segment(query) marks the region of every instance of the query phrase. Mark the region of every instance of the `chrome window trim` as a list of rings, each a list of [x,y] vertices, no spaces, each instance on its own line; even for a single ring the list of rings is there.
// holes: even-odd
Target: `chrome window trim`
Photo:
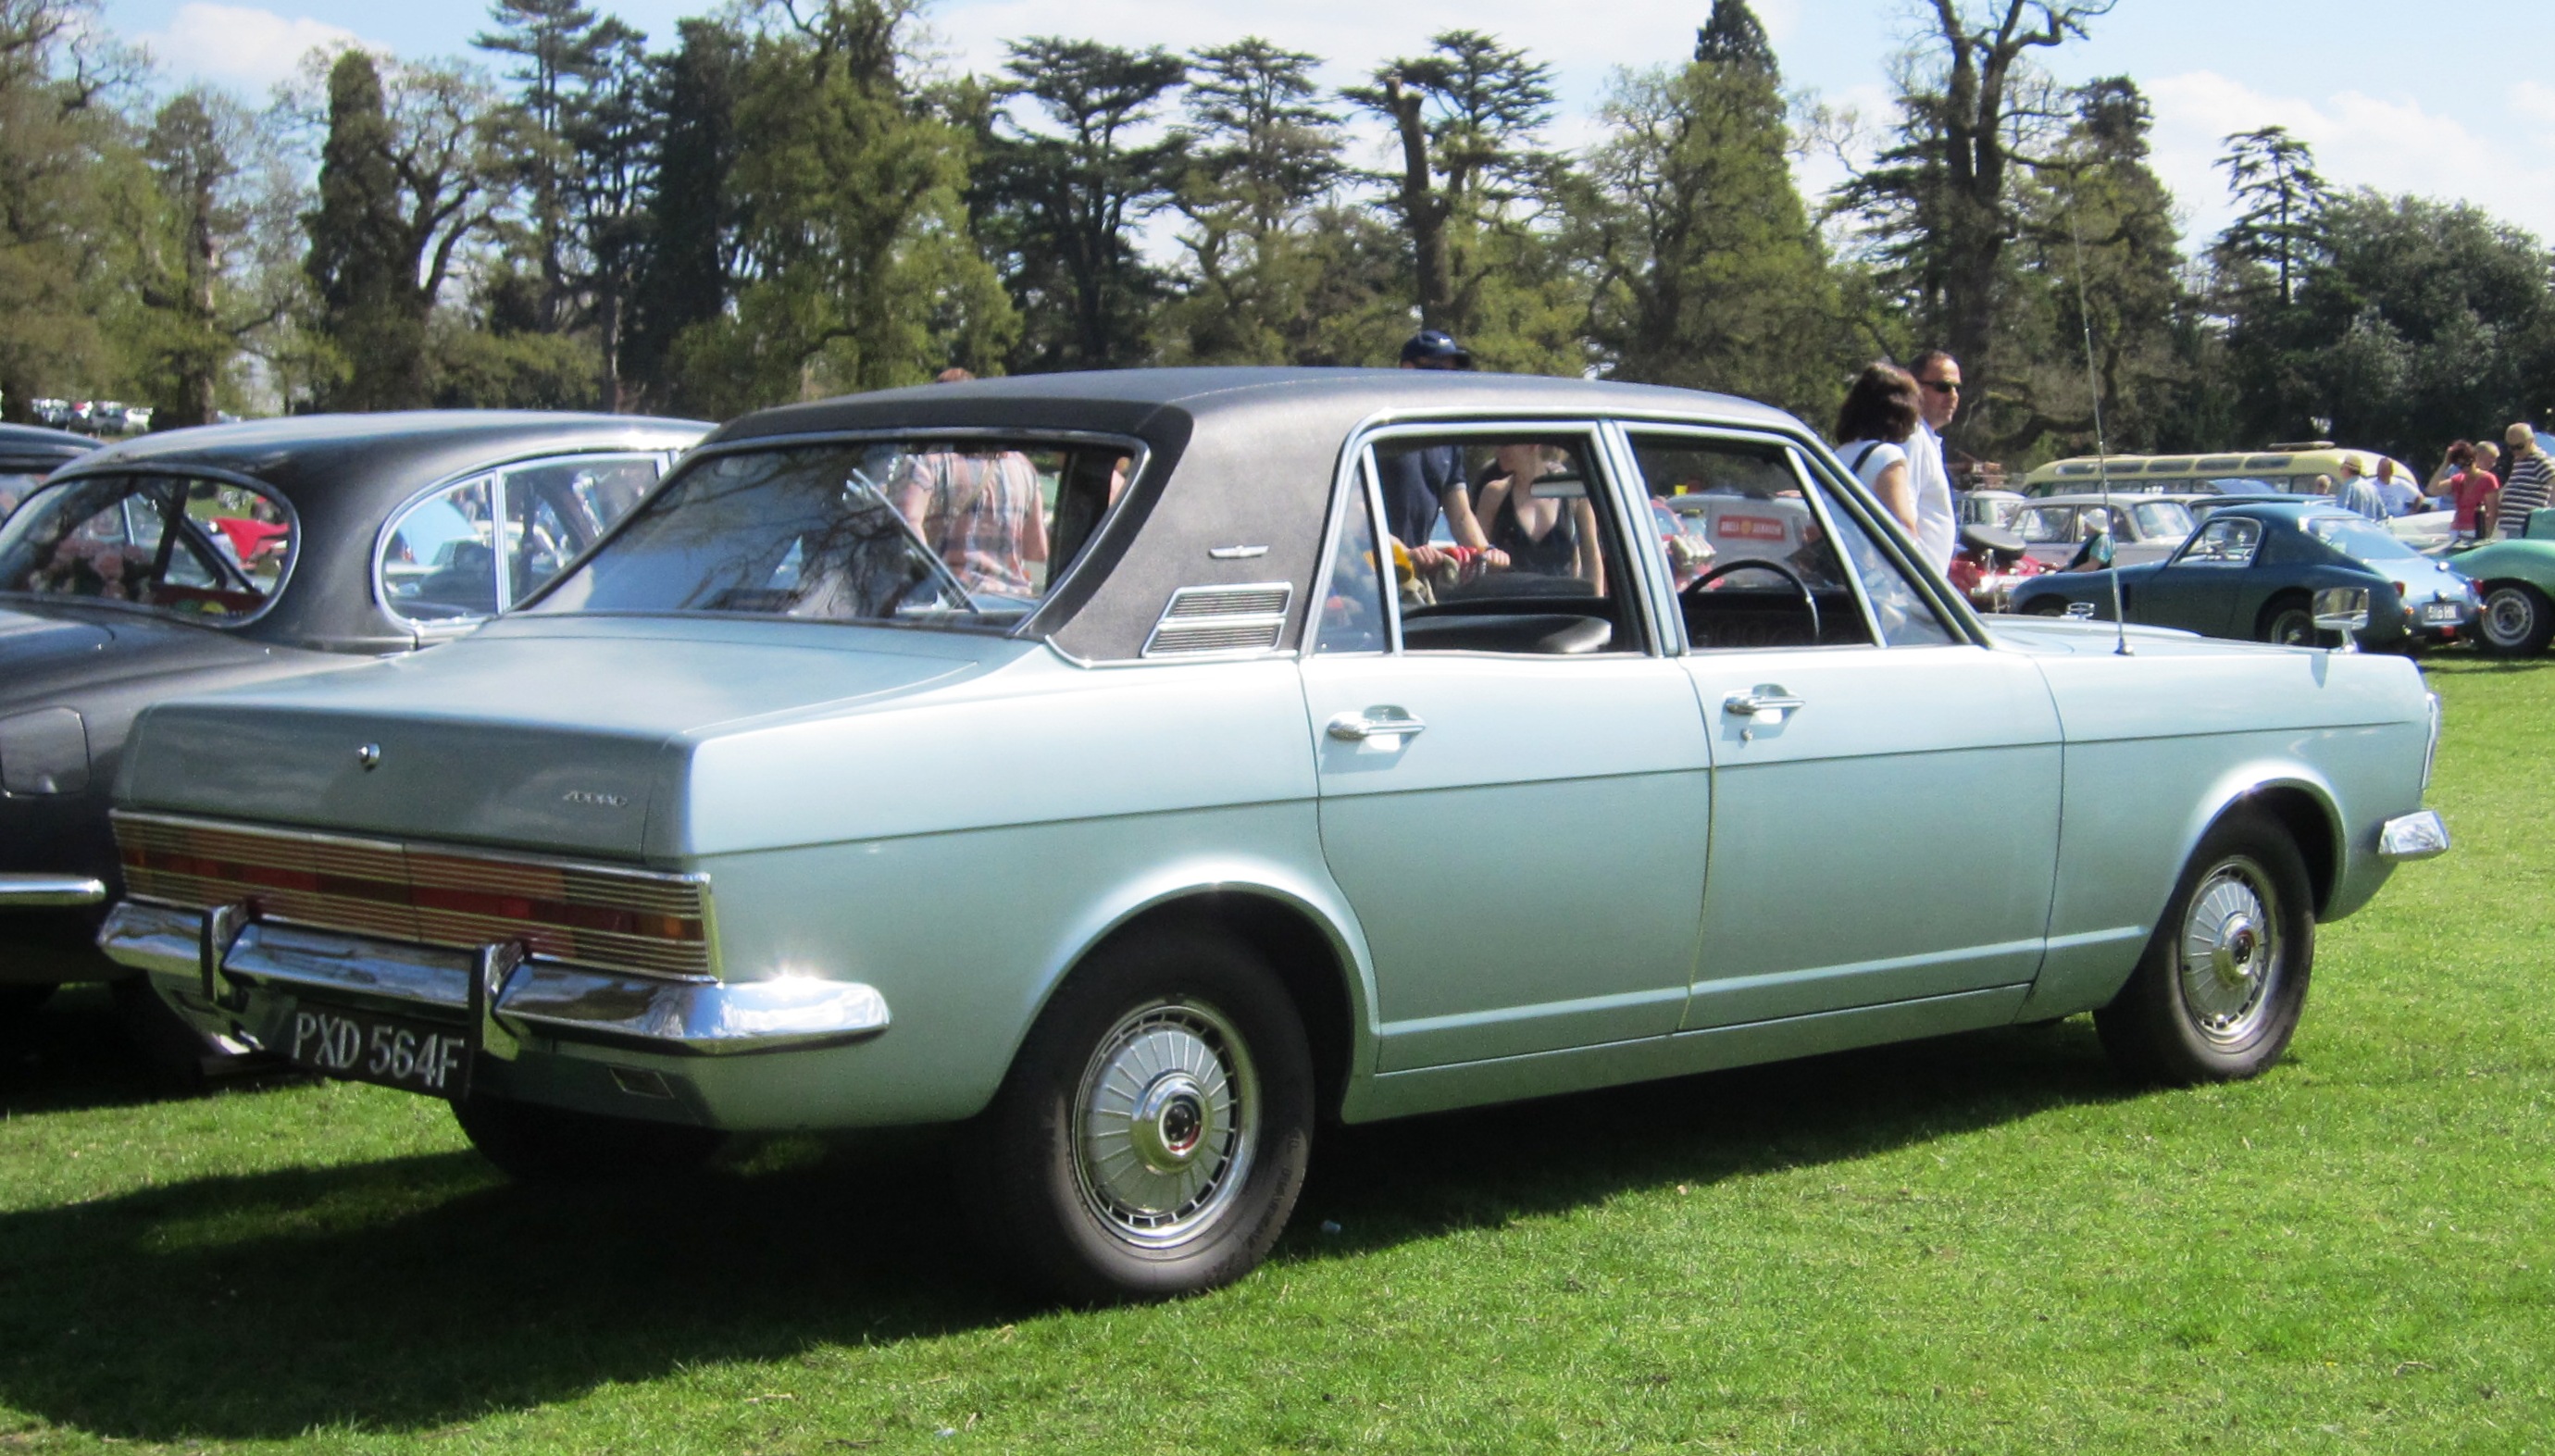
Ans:
[[[504,521],[503,476],[512,470],[536,464],[561,463],[578,460],[654,458],[658,464],[658,480],[632,509],[632,515],[665,483],[676,453],[661,446],[582,448],[559,454],[535,453],[477,467],[442,478],[411,494],[387,515],[372,544],[371,583],[376,603],[392,619],[426,637],[457,636],[509,611],[515,605],[508,590],[510,572],[501,550],[495,567],[498,611],[486,617],[428,623],[413,620],[399,612],[388,593],[385,568],[388,546],[407,516],[433,496],[484,477],[490,481],[492,521]],[[617,521],[596,539],[598,546],[617,526]]]
[[[1138,436],[1068,428],[1022,428],[987,426],[920,427],[902,426],[789,433],[697,444],[682,452],[648,495],[608,529],[578,557],[579,562],[604,548],[644,513],[657,496],[701,462],[729,455],[873,440],[917,439],[974,439],[1045,441],[1121,448],[1131,456],[1127,488],[1094,525],[1081,553],[1062,577],[1052,579],[1017,625],[997,628],[862,620],[812,624],[839,626],[893,626],[915,630],[993,635],[1012,640],[1046,641],[1024,633],[1028,622],[1068,583],[1077,580],[1091,558],[1089,547],[1116,525],[1152,460],[1152,445]],[[677,611],[582,611],[561,616],[738,620],[784,620],[754,614]],[[575,573],[564,566],[552,579],[507,609],[513,611],[536,605]],[[1145,666],[1161,666],[1161,660],[1131,660]],[[1092,666],[1061,652],[1067,661]]]
[[[1606,431],[1611,420],[1578,412],[1541,414],[1527,409],[1487,418],[1482,411],[1474,410],[1446,420],[1402,417],[1386,423],[1366,422],[1352,434],[1349,459],[1363,469],[1381,550],[1385,538],[1380,473],[1373,456],[1376,442],[1416,436],[1435,438],[1465,435],[1512,437],[1523,426],[1535,434],[1582,434],[1587,462],[1606,476],[1604,491],[1618,515],[1617,542],[1628,561],[1609,564],[1629,567],[1642,588],[1630,596],[1648,641],[1637,650],[1590,654],[1591,658],[1615,660],[1630,656],[1665,658],[1668,637],[1654,617],[1648,574],[1633,547],[1632,530],[1620,525],[1631,517],[1624,500],[1630,484],[1612,457]],[[1398,580],[1386,592],[1390,655],[1403,656]],[[1495,661],[1516,661],[1540,655],[1429,650],[1429,656],[1472,656]],[[1335,529],[1323,558],[1326,569],[1338,540]],[[1328,584],[1327,568],[1317,581]]]
[[[91,479],[131,476],[213,480],[253,491],[283,508],[291,534],[289,549],[274,586],[257,610],[241,617],[209,623],[136,603],[106,599],[0,590],[0,598],[48,602],[74,601],[226,632],[247,627],[266,617],[287,594],[304,550],[304,529],[295,503],[274,485],[241,472],[210,466],[181,468],[165,462],[110,463],[74,472],[58,471],[9,514],[11,520],[52,490]]]
[[[1861,483],[1823,448],[1811,448],[1800,439],[1787,439],[1797,472],[1809,480],[1823,481],[1831,495],[1841,494],[1848,499],[1860,526],[1934,610],[1938,623],[1948,629],[1954,647],[1966,640],[1971,645],[1992,649],[1995,645],[1970,605],[1937,574],[1922,565],[1915,546],[1898,523],[1862,489]],[[1888,646],[1880,634],[1875,621],[1876,641]],[[1860,573],[1852,573],[1860,587]]]

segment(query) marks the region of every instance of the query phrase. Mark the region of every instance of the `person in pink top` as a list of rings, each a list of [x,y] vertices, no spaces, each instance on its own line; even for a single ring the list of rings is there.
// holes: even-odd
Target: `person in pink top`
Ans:
[[[2496,510],[2500,483],[2493,468],[2498,464],[2498,448],[2489,441],[2476,444],[2469,451],[2470,459],[2450,487],[2454,512],[2453,531],[2459,540],[2474,540],[2491,534]]]

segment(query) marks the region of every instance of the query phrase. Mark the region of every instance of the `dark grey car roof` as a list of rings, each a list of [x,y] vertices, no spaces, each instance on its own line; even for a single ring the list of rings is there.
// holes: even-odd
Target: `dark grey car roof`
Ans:
[[[1545,377],[1413,370],[1222,367],[1052,374],[913,387],[766,410],[737,420],[704,442],[712,445],[846,431],[961,429],[1078,430],[1137,437],[1150,447],[1150,459],[1123,507],[1086,550],[1085,560],[1026,629],[1086,660],[1135,658],[1173,590],[1186,587],[1288,582],[1294,589],[1284,643],[1299,641],[1342,449],[1361,424],[1398,420],[1653,419],[1771,429],[1808,437],[1801,424],[1776,409],[1735,398],[1660,387]],[[1265,553],[1219,560],[1208,551],[1224,546],[1266,546]]]
[[[61,462],[86,455],[97,447],[97,441],[83,435],[42,426],[0,424],[0,466],[14,467],[37,466],[50,469]]]
[[[264,639],[318,646],[358,643],[407,635],[372,597],[372,555],[378,532],[398,505],[433,484],[522,459],[554,454],[616,450],[680,451],[709,427],[703,423],[594,414],[498,411],[423,411],[309,416],[193,427],[136,437],[86,455],[54,477],[57,481],[136,469],[220,471],[262,482],[291,504],[301,527],[291,578],[274,608],[243,631]]]

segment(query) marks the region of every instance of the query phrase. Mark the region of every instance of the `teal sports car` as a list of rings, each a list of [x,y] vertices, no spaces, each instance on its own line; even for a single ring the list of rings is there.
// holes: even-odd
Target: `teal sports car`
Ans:
[[[2129,1076],[2184,1084],[2252,1076],[2281,1057],[2306,1004],[2318,924],[2350,914],[2448,835],[2422,803],[2439,718],[2412,663],[2129,629],[1974,614],[1807,426],[1770,408],[1673,389],[1445,372],[1226,369],[1040,376],[893,391],[755,414],[718,430],[610,536],[518,611],[427,655],[154,705],[125,753],[116,822],[126,889],[99,941],[193,1022],[322,1072],[445,1099],[478,1149],[520,1178],[618,1175],[697,1161],[730,1133],[906,1125],[931,1128],[959,1168],[960,1204],[917,1207],[912,1238],[975,1237],[1043,1287],[1075,1300],[1169,1296],[1240,1278],[1279,1237],[1324,1128],[2087,1013]],[[1703,541],[1662,538],[1658,502]]]

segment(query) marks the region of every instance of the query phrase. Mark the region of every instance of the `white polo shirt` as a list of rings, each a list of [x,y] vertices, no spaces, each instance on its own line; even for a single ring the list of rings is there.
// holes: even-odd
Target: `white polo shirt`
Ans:
[[[1921,419],[1906,444],[1911,487],[1917,512],[1917,544],[1937,572],[1946,570],[1954,552],[1958,534],[1956,510],[1942,440],[1932,427]]]

